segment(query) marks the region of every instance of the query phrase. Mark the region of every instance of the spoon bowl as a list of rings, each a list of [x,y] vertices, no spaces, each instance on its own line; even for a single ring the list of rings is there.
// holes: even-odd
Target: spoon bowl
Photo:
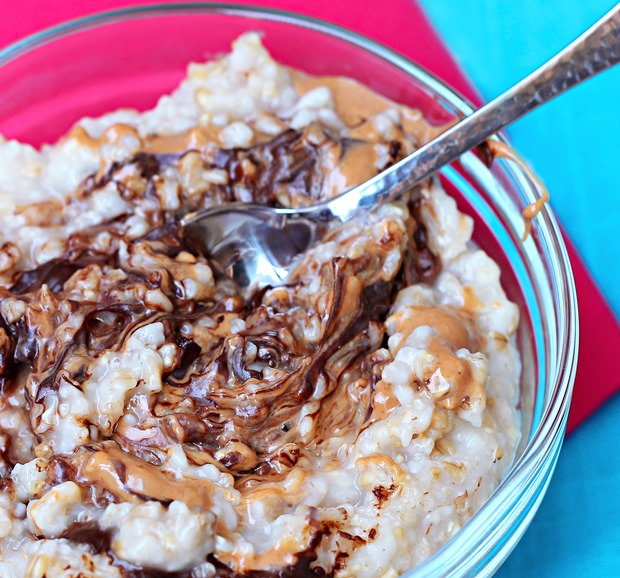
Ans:
[[[254,204],[236,203],[209,210],[208,214],[188,215],[184,220],[184,234],[186,239],[200,251],[209,253],[210,257],[226,270],[231,269],[237,283],[244,289],[254,284],[267,285],[283,282],[288,276],[297,257],[322,236],[325,225],[311,220],[315,213],[307,210],[308,217],[301,211],[278,208],[272,208]]]

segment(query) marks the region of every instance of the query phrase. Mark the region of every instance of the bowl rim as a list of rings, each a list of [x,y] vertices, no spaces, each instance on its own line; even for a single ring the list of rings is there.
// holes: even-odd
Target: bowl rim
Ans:
[[[554,458],[546,473],[548,478],[553,470],[565,431],[577,362],[579,323],[575,283],[566,246],[559,226],[551,208],[546,204],[536,218],[542,222],[541,228],[554,266],[546,285],[554,281],[565,300],[556,305],[558,317],[557,369],[554,375],[547,375],[548,379],[554,378],[552,396],[518,459],[513,462],[500,484],[473,517],[450,539],[430,557],[404,574],[405,577],[426,576],[430,578],[437,575],[456,576],[461,574],[463,554],[454,545],[465,540],[464,534],[475,535],[487,513],[495,508],[501,509],[505,497],[521,498],[524,490],[536,476],[538,467],[545,461],[547,451],[555,451]],[[194,12],[220,14],[258,20],[263,19],[308,29],[334,37],[380,57],[425,86],[453,108],[456,114],[469,115],[476,109],[469,99],[428,69],[393,49],[371,38],[342,26],[297,12],[243,4],[216,2],[173,2],[167,1],[100,11],[59,23],[31,34],[0,49],[0,68],[26,54],[56,40],[88,29],[130,20],[159,16],[188,14]],[[466,568],[480,570],[480,563],[486,560],[497,546],[487,538],[477,539],[478,565]],[[508,143],[506,135],[502,130],[495,138]],[[502,562],[516,543],[516,540],[499,562]],[[451,555],[450,559],[440,560],[442,553]],[[495,536],[498,520],[495,516]]]

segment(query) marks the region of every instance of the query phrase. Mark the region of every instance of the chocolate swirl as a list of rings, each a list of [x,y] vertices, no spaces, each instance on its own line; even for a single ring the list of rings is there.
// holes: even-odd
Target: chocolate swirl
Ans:
[[[181,445],[191,465],[212,464],[235,479],[235,486],[245,497],[286,475],[293,467],[305,467],[335,433],[353,441],[373,417],[372,397],[384,358],[376,355],[385,340],[383,325],[395,291],[404,284],[432,280],[440,265],[428,247],[418,200],[411,203],[412,215],[406,228],[392,226],[380,239],[367,235],[357,227],[335,231],[327,241],[338,245],[338,251],[328,259],[308,258],[284,287],[266,288],[253,295],[242,295],[235,285],[183,240],[179,230],[179,218],[188,211],[218,203],[242,200],[270,204],[305,205],[332,194],[327,176],[350,157],[373,150],[368,141],[338,137],[331,128],[315,123],[303,131],[289,129],[270,140],[262,140],[247,149],[187,150],[170,153],[139,152],[124,162],[116,162],[85,181],[73,202],[78,203],[113,185],[130,209],[111,221],[74,233],[66,241],[63,255],[32,270],[17,272],[11,289],[0,289],[0,383],[3,392],[25,385],[31,426],[38,443],[54,445],[44,418],[66,384],[84,393],[97,364],[106,355],[125,352],[133,335],[145,326],[160,322],[168,352],[159,390],[149,393],[137,419],[118,418],[107,430],[96,423],[84,423],[91,440],[69,455],[53,457],[47,481],[48,487],[70,480],[89,490],[90,501],[99,508],[111,502],[155,500],[167,505],[175,499],[206,510],[212,506],[213,483],[184,482],[159,469],[169,449]],[[196,186],[197,194],[180,187],[179,205],[167,209],[161,195],[164,171],[176,170],[180,183],[189,178],[184,172],[190,156],[205,171],[219,169],[227,174],[227,184]],[[307,549],[296,553],[297,563],[271,571],[253,571],[242,575],[258,578],[333,575],[315,563],[322,530],[318,529]],[[92,525],[71,528],[64,537],[88,545],[95,552],[110,550],[109,536]],[[145,569],[124,567],[125,578],[186,577],[187,573],[166,574]],[[390,162],[396,161],[407,147],[395,140],[386,144]],[[211,556],[218,578],[242,576]],[[147,231],[134,234],[131,218],[141,214]],[[400,265],[386,272],[387,260],[397,255]],[[355,255],[354,244],[364,243],[365,250]]]

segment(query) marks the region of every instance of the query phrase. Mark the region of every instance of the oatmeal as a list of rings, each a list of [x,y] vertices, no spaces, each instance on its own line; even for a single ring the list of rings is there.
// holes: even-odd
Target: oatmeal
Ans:
[[[348,78],[311,78],[275,63],[254,33],[237,39],[231,53],[207,64],[192,64],[179,88],[147,112],[121,110],[97,119],[82,119],[61,141],[40,151],[13,141],[0,141],[0,571],[4,578],[301,576],[396,577],[427,558],[459,530],[492,493],[509,468],[519,436],[519,357],[514,340],[519,311],[502,290],[498,265],[471,242],[472,224],[434,179],[415,189],[409,196],[332,230],[305,254],[286,284],[243,293],[223,271],[184,240],[179,222],[189,211],[239,201],[281,206],[305,206],[336,195],[370,177],[419,147],[441,129],[428,125],[417,111],[393,104]]]

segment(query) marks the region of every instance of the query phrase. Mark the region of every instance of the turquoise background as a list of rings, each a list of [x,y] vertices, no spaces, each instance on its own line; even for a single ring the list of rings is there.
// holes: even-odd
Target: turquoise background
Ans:
[[[515,147],[531,164],[550,190],[551,204],[616,314],[620,316],[620,64],[553,101],[511,126],[508,133]],[[498,573],[499,578],[543,577],[620,578],[620,394],[616,396],[566,439],[554,477],[538,514],[523,539]],[[486,101],[498,95],[551,57],[613,7],[615,3],[608,0],[420,0],[421,5],[461,66]]]

